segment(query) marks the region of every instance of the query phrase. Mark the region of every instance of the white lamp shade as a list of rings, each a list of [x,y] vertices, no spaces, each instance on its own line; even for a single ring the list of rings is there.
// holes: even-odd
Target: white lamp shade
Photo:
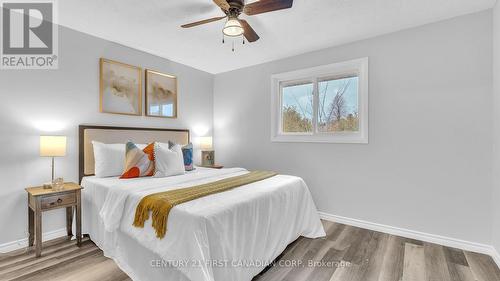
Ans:
[[[199,140],[200,144],[200,148],[203,150],[211,150],[212,148],[212,137],[200,137]]]
[[[237,19],[231,18],[226,22],[226,23],[223,29],[223,32],[226,36],[235,37],[242,35],[244,32],[244,30],[240,23]]]
[[[40,156],[45,157],[61,157],[66,155],[66,136],[40,136]]]

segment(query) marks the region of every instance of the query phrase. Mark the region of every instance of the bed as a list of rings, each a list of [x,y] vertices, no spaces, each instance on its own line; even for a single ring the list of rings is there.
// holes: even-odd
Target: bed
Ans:
[[[125,143],[128,139],[139,143],[175,141],[180,144],[189,143],[189,130],[154,129],[94,126],[80,126],[79,141],[80,175],[82,187],[83,233],[89,234],[92,241],[103,250],[105,256],[112,258],[124,272],[137,281],[175,280],[210,281],[249,281],[283,252],[287,245],[301,236],[316,238],[325,236],[317,211],[305,182],[300,177],[280,175],[184,203],[173,208],[169,215],[166,236],[162,239],[157,238],[149,220],[142,229],[132,225],[137,204],[145,196],[157,192],[198,185],[244,174],[249,172],[243,168],[211,169],[199,167],[183,175],[161,178],[144,178],[121,180],[116,177],[100,178],[93,176],[93,154],[91,142],[94,140],[107,143]]]

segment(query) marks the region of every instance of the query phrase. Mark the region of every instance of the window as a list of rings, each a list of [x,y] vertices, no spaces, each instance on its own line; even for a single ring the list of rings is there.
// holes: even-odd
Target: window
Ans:
[[[304,83],[299,83],[283,85],[282,90],[282,131],[288,133],[294,133],[313,132],[313,100],[314,84],[309,82]]]
[[[272,141],[293,142],[321,142],[344,143],[368,143],[368,58],[355,60],[274,75],[272,77]]]

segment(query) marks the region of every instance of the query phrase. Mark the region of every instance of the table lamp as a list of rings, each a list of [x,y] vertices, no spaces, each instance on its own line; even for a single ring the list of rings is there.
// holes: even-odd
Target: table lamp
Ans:
[[[40,157],[52,157],[52,181],[54,181],[54,157],[61,157],[66,155],[66,136],[40,136]]]
[[[208,136],[209,137],[201,137],[199,138],[201,151],[202,155],[202,166],[210,166],[214,165],[214,152],[212,148],[212,137]]]

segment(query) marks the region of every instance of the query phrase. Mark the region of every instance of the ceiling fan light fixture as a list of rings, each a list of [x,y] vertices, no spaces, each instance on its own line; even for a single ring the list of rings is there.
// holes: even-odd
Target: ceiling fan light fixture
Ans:
[[[240,22],[235,18],[229,18],[225,25],[223,29],[223,34],[230,37],[236,37],[241,36],[244,32],[244,30]]]

